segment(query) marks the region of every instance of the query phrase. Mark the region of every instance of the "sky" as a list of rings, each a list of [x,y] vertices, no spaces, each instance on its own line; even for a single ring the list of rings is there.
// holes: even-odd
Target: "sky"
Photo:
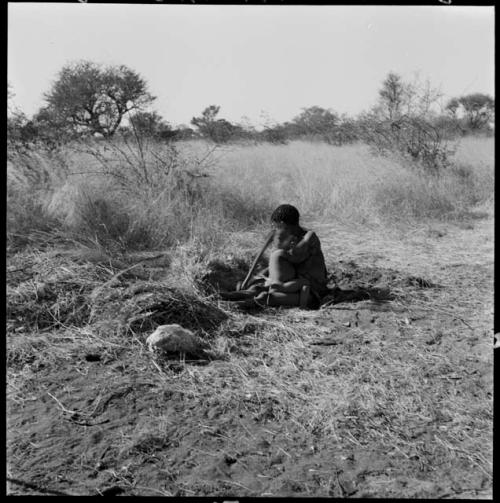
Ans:
[[[494,95],[494,7],[420,6],[288,6],[124,4],[50,3],[8,3],[8,81],[13,88],[15,105],[30,116],[43,105],[43,94],[48,91],[63,66],[69,62],[84,59],[107,65],[125,65],[138,72],[148,83],[150,92],[157,97],[152,107],[172,125],[186,124],[210,105],[220,105],[219,117],[238,123],[245,117],[255,126],[290,120],[301,112],[302,108],[316,105],[354,116],[375,104],[382,81],[391,70],[410,82],[417,74],[422,82],[427,80],[444,94],[443,100],[475,92]]]

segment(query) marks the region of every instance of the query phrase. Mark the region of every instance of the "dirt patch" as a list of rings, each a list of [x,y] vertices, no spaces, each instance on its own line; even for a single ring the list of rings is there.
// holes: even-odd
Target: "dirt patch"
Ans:
[[[9,494],[245,497],[364,497],[411,498],[450,497],[491,498],[491,466],[492,382],[485,302],[491,268],[466,263],[433,272],[446,288],[419,276],[404,274],[404,259],[394,268],[366,267],[356,260],[331,264],[329,279],[338,296],[317,311],[270,309],[254,315],[225,311],[209,298],[150,279],[139,281],[124,274],[110,282],[117,271],[92,270],[77,273],[92,287],[84,292],[91,310],[88,325],[44,332],[8,331],[8,458]],[[178,323],[198,333],[225,358],[207,358],[206,364],[181,360],[179,354],[161,358],[145,349],[145,336],[159,324]],[[247,262],[214,263],[201,282],[209,291],[230,287],[247,274]],[[30,279],[20,275],[9,283],[14,288]],[[463,298],[463,284],[476,294],[474,298]],[[448,268],[455,282],[447,281]]]
[[[379,302],[394,300],[399,297],[404,297],[408,292],[424,288],[440,288],[440,286],[425,278],[409,275],[393,269],[359,265],[353,261],[344,262],[340,261],[329,266],[328,284],[330,291],[321,301],[321,306],[336,304],[344,302],[357,302],[367,300]]]
[[[438,288],[438,285],[424,278],[405,274],[403,272],[388,268],[381,268],[370,266],[361,266],[352,261],[345,262],[340,261],[328,267],[329,273],[328,277],[330,285],[334,284],[343,289],[353,289],[359,287],[372,287],[382,285],[392,288],[416,287],[421,288]]]

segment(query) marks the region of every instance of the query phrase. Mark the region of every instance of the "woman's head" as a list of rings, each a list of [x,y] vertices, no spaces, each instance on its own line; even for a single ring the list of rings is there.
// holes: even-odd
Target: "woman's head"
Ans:
[[[284,224],[290,226],[299,226],[299,221],[300,215],[298,210],[294,206],[287,204],[282,204],[276,208],[273,212],[271,216],[271,222],[274,227],[279,226]]]
[[[293,206],[288,204],[284,204],[277,207],[273,212],[271,216],[271,224],[275,231],[274,239],[273,242],[276,247],[282,249],[286,249],[294,245],[297,240],[297,236],[299,229],[299,221],[300,215],[298,210]]]

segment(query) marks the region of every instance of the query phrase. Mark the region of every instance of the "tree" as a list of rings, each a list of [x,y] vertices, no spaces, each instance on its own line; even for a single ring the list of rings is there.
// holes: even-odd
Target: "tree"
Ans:
[[[400,76],[391,72],[382,83],[382,87],[379,92],[379,103],[371,112],[360,117],[357,130],[364,141],[381,153],[393,152],[418,163],[430,170],[436,172],[450,165],[449,157],[452,152],[445,139],[449,136],[449,124],[442,121],[437,121],[434,110],[441,93],[432,87],[428,81],[423,85],[416,79],[410,83],[404,82]]]
[[[176,140],[187,140],[191,139],[195,137],[195,133],[193,129],[184,124],[180,124],[174,131]]]
[[[15,94],[12,85],[8,81],[7,125],[7,138],[10,145],[17,141],[22,139],[22,129],[27,122],[27,118],[23,112],[19,110],[14,101]]]
[[[136,133],[142,136],[147,136],[155,138],[167,139],[175,136],[175,133],[169,124],[156,112],[143,112],[139,111],[130,116],[130,122],[132,127]]]
[[[452,98],[447,104],[445,108],[445,109],[450,115],[453,119],[457,119],[457,113],[460,106],[460,101],[456,98]]]
[[[472,130],[480,130],[493,120],[495,106],[493,98],[488,95],[480,93],[475,93],[450,100],[446,108],[456,114],[459,107],[462,111],[468,127]]]
[[[7,95],[8,101],[8,105],[7,110],[8,116],[9,116],[18,112],[17,108],[14,102],[15,93],[14,93],[12,84],[8,81],[8,97]]]
[[[359,139],[359,131],[357,123],[354,119],[350,118],[345,114],[341,116],[340,121],[338,125],[336,136],[336,144],[341,145],[352,143]]]
[[[380,110],[386,119],[393,120],[398,118],[401,114],[401,110],[405,97],[406,89],[401,77],[397,74],[390,72],[382,83],[382,87],[379,91],[379,104]]]
[[[404,89],[402,110],[407,116],[420,118],[429,120],[435,116],[440,107],[438,105],[443,92],[438,88],[434,88],[428,79],[422,83],[417,75],[413,81],[408,83],[403,83]]]
[[[45,94],[47,105],[45,109],[45,117],[49,117],[53,124],[59,127],[65,127],[81,133],[100,134],[106,137],[112,136],[120,125],[124,116],[132,110],[139,109],[150,103],[155,99],[147,90],[146,81],[136,72],[123,65],[103,67],[90,61],[81,61],[63,66],[49,92]]]
[[[230,140],[240,129],[236,126],[235,126],[225,119],[216,119],[220,109],[220,106],[212,105],[204,109],[200,117],[193,117],[190,123],[197,127],[202,136],[210,139],[216,143],[224,143]]]
[[[329,109],[325,109],[318,106],[311,106],[313,107],[304,108],[301,114],[294,118],[292,122],[296,130],[299,135],[317,135],[329,143],[333,143],[335,140],[339,118],[335,112]]]

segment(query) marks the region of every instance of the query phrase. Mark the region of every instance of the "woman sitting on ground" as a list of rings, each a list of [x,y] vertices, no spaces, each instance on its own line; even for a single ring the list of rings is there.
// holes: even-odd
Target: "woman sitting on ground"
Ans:
[[[255,276],[247,289],[233,292],[221,292],[221,297],[225,300],[237,301],[241,307],[249,307],[258,305],[277,306],[295,306],[303,308],[319,308],[320,299],[328,292],[326,266],[319,239],[315,233],[302,228],[299,224],[300,213],[294,206],[287,204],[282,204],[271,214],[271,224],[274,230],[273,243],[275,247],[270,256],[268,270],[268,276],[263,275]]]

